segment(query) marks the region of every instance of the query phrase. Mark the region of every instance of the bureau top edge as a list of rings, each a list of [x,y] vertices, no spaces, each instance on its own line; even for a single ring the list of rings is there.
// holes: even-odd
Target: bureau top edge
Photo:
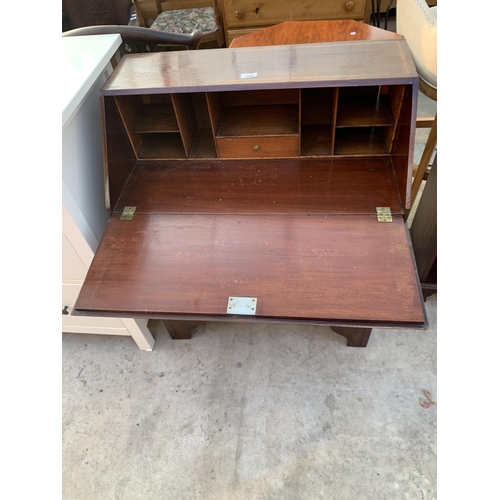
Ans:
[[[104,95],[119,95],[125,93],[161,93],[167,88],[173,92],[190,92],[279,88],[301,88],[324,86],[356,86],[384,84],[415,84],[418,80],[418,75],[410,52],[404,39],[361,41],[260,47],[239,49],[208,49],[196,51],[178,51],[125,55],[102,89]]]

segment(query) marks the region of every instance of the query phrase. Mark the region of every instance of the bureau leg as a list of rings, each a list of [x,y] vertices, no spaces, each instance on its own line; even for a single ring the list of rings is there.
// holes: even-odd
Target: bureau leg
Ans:
[[[437,285],[428,284],[422,283],[422,291],[424,302],[426,302],[429,297],[437,293]]]
[[[339,334],[343,336],[347,339],[347,346],[356,347],[366,347],[372,330],[371,328],[364,328],[342,327],[332,327],[331,328],[334,332]]]
[[[193,321],[179,321],[163,320],[165,326],[172,339],[191,339],[191,331],[197,327],[203,324],[203,322]]]

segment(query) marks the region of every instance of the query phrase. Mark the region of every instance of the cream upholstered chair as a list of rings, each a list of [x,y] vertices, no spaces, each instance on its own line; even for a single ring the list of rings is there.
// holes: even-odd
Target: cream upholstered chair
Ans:
[[[224,46],[224,35],[217,0],[131,0],[135,7],[137,19],[139,26],[169,33],[188,34],[198,31],[202,33],[201,43],[209,42],[215,40],[220,47]]]
[[[414,60],[419,76],[419,90],[428,97],[437,101],[437,6],[430,8],[424,0],[398,0],[396,11],[396,31],[405,37]],[[419,164],[414,174],[411,197],[412,205],[415,200],[437,142],[437,113],[432,121],[430,133]],[[417,121],[417,127],[422,128],[429,126],[429,120]]]

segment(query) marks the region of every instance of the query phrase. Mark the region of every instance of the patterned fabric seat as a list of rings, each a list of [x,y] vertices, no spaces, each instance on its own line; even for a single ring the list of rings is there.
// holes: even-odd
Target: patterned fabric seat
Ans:
[[[132,0],[136,13],[139,26],[170,34],[190,34],[197,32],[201,34],[200,44],[206,44],[210,48],[214,40],[220,48],[225,46],[224,33],[217,1],[213,0],[191,0],[184,2],[177,0],[173,3],[166,0]],[[175,5],[177,9],[169,9],[169,5]],[[185,5],[190,5],[190,8],[181,8]]]
[[[196,30],[200,31],[202,34],[215,31],[218,27],[215,21],[214,10],[212,7],[203,7],[201,8],[192,8],[188,9],[164,11],[160,13],[153,23],[151,24],[150,29],[158,30],[171,33],[189,34]]]

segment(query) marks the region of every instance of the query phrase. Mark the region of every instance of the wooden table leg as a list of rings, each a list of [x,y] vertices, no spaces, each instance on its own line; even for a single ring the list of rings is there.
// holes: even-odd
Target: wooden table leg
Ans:
[[[191,339],[191,331],[197,327],[203,324],[203,322],[193,321],[179,321],[163,320],[165,326],[172,339]]]
[[[432,126],[418,167],[413,180],[411,192],[411,205],[413,206],[426,171],[435,148],[437,143],[437,113]]]
[[[364,328],[342,327],[332,327],[331,328],[334,332],[339,334],[343,336],[347,339],[347,346],[358,347],[366,347],[372,330],[371,328]]]

